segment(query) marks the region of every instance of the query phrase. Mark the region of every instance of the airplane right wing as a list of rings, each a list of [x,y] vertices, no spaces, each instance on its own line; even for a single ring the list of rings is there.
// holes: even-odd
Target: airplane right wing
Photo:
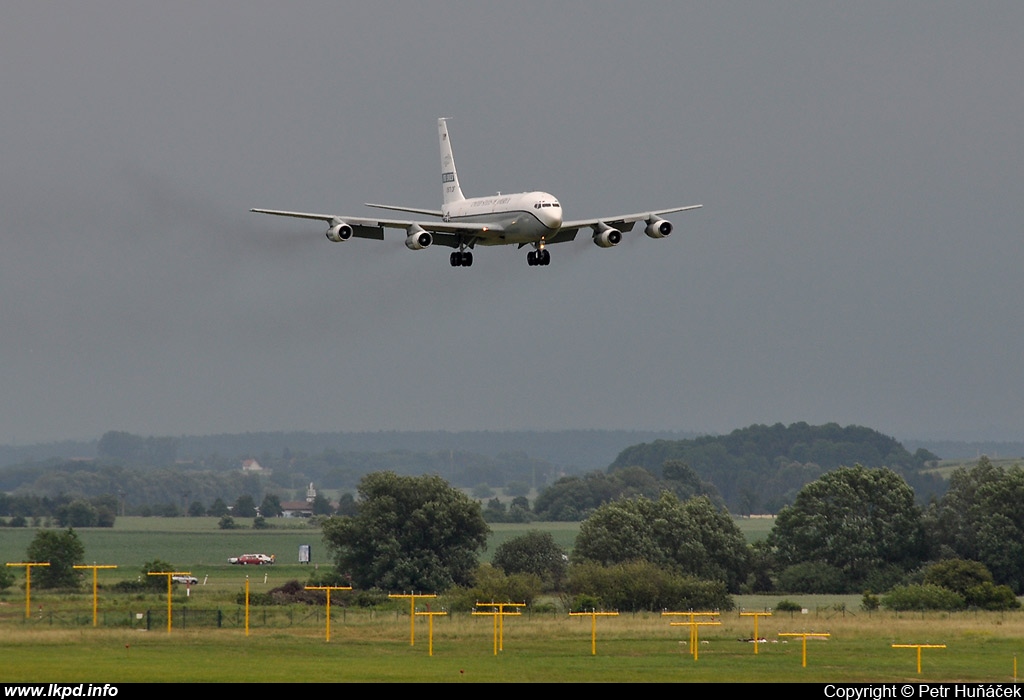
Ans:
[[[412,249],[422,249],[434,243],[458,249],[460,241],[468,245],[487,234],[492,235],[501,231],[499,226],[437,221],[423,221],[354,217],[314,213],[252,208],[251,212],[280,216],[325,221],[329,226],[326,235],[329,240],[337,242],[347,240],[352,237],[384,240],[384,228],[405,229],[407,237],[406,246]],[[433,215],[433,210],[410,210]],[[393,207],[385,207],[407,211],[411,209]]]

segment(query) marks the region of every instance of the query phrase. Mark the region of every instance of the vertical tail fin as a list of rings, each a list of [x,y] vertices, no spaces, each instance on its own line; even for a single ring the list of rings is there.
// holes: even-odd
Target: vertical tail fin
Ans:
[[[443,204],[447,204],[465,199],[460,187],[447,129],[446,118],[438,118],[438,124],[441,160]]]

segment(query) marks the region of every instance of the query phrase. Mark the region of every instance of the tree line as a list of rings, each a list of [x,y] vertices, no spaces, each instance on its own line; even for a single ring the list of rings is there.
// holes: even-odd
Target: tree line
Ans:
[[[493,590],[529,590],[523,581],[507,577],[532,575],[538,587],[544,581],[575,602],[630,608],[708,604],[727,608],[734,593],[862,593],[869,608],[880,593],[890,607],[942,605],[954,607],[1013,607],[1024,583],[1024,470],[1000,470],[983,457],[975,468],[957,470],[945,495],[926,506],[917,504],[912,488],[901,475],[885,467],[843,466],[802,487],[791,506],[783,507],[767,540],[749,546],[727,510],[702,493],[680,495],[666,488],[654,499],[640,493],[601,504],[582,523],[571,556],[562,557],[548,534],[531,532],[526,541],[510,540],[494,556],[494,571],[480,568],[471,554],[479,547],[486,524],[474,515],[480,507],[454,489],[449,497],[459,502],[459,518],[432,519],[443,501],[426,496],[432,489],[446,489],[439,479],[430,485],[409,483],[397,490],[404,477],[393,475],[368,477],[361,488],[355,516],[328,519],[324,537],[337,556],[337,575],[358,585],[372,587],[381,583],[423,590],[462,587],[482,596],[488,590],[472,588],[480,580]],[[432,541],[463,545],[458,573],[422,574],[447,565],[437,554],[426,551]],[[684,465],[669,465],[669,474],[686,475]],[[452,535],[457,529],[474,534],[462,540]],[[390,561],[402,562],[382,579]],[[446,530],[431,530],[434,522],[445,523]],[[518,547],[514,557],[503,548]]]
[[[641,494],[599,505],[582,523],[571,554],[560,550],[549,533],[534,531],[503,543],[495,552],[492,564],[479,564],[489,529],[480,503],[437,476],[411,477],[383,471],[362,478],[351,514],[326,517],[322,522],[324,540],[334,560],[334,570],[315,573],[316,583],[346,583],[366,591],[409,591],[445,593],[452,608],[471,607],[475,600],[500,599],[530,602],[543,593],[558,593],[572,609],[599,607],[621,609],[730,609],[735,593],[863,593],[865,608],[881,604],[896,609],[980,607],[998,609],[1017,606],[1016,595],[1024,591],[1024,470],[997,468],[983,457],[974,468],[955,471],[946,494],[923,507],[916,503],[913,490],[899,474],[889,468],[841,467],[802,487],[791,505],[782,509],[767,540],[749,545],[729,513],[704,494],[681,497],[667,488],[654,499]],[[56,537],[43,530],[36,539]]]
[[[111,430],[99,440],[95,460],[57,459],[0,467],[0,491],[55,497],[66,493],[85,500],[116,493],[125,513],[185,515],[195,500],[208,507],[217,497],[228,502],[246,493],[258,500],[270,492],[285,500],[299,498],[310,481],[322,490],[354,491],[363,475],[387,470],[401,475],[438,474],[454,485],[471,490],[525,485],[539,493],[532,506],[519,502],[514,513],[503,500],[491,504],[490,521],[581,520],[604,502],[640,495],[655,499],[661,490],[671,490],[684,499],[699,493],[739,514],[774,512],[792,502],[799,488],[843,464],[890,467],[913,486],[920,504],[943,493],[946,482],[926,469],[939,458],[922,448],[911,454],[894,439],[862,426],[754,425],[725,435],[639,443],[622,450],[607,468],[579,473],[520,451],[488,455],[467,450],[421,451],[398,449],[376,452],[340,451],[330,446],[315,454],[284,446],[278,453],[255,454],[255,446],[267,444],[268,435],[237,436],[225,444],[241,446],[249,436],[251,449],[228,458],[217,453],[181,460],[183,438],[154,438]],[[242,459],[256,457],[265,470],[261,476],[240,473]],[[475,447],[487,436],[504,445],[499,435],[473,434]],[[600,433],[580,433],[604,446]],[[589,446],[584,441],[576,446],[584,453]]]

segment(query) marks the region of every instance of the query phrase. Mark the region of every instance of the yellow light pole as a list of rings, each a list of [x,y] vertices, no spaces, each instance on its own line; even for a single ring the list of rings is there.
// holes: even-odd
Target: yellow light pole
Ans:
[[[618,616],[619,612],[597,612],[596,609],[589,612],[579,612],[577,613],[569,612],[569,616],[591,616],[592,622],[592,655],[596,655],[596,618],[599,616]]]
[[[428,648],[429,652],[428,655],[432,657],[432,646],[433,624],[433,620],[434,616],[447,615],[447,612],[439,611],[441,612],[431,612],[428,607],[428,610],[424,612],[416,612],[415,615],[422,616],[427,616],[428,620]]]
[[[921,650],[924,648],[935,649],[945,649],[947,645],[917,644],[892,644],[890,648],[916,648],[917,652],[917,674],[921,675],[921,660],[922,654]],[[1015,660],[1014,674],[1016,677],[1016,657]]]
[[[246,636],[249,636],[249,624],[250,582],[248,575],[246,575],[245,582],[245,630]]]
[[[167,576],[167,632],[170,633],[172,628],[172,580],[173,576],[190,576],[192,572],[148,572],[149,576]]]
[[[305,586],[305,590],[322,590],[326,591],[326,642],[330,642],[330,622],[331,592],[333,590],[348,591],[352,590],[352,586]]]
[[[754,619],[754,643],[755,655],[758,654],[759,641],[758,624],[759,618],[763,616],[768,617],[772,616],[772,612],[741,612],[740,616],[752,616]]]
[[[807,638],[810,637],[826,639],[830,637],[830,633],[779,633],[778,636],[785,637],[802,637],[802,667],[807,667]]]
[[[73,565],[74,569],[93,569],[93,626],[98,627],[98,588],[97,569],[116,569],[117,565]]]
[[[693,620],[686,622],[671,622],[670,626],[690,626],[690,637],[691,651],[694,661],[699,660],[699,638],[698,627],[703,625],[712,626],[720,626],[722,622],[714,621],[704,621]]]
[[[720,614],[714,611],[708,612],[696,612],[692,611],[686,612],[680,612],[664,611],[661,616],[688,616],[689,620],[685,623],[670,623],[670,626],[681,626],[688,625],[690,628],[689,644],[691,648],[691,653],[696,661],[698,656],[697,649],[697,645],[699,642],[696,624],[697,624],[696,617],[716,617]],[[711,623],[715,625],[721,623]]]
[[[436,594],[416,594],[389,594],[388,598],[397,599],[408,598],[410,601],[410,646],[414,646],[415,642],[415,605],[417,599],[428,599],[437,598]]]
[[[30,601],[31,579],[31,568],[38,566],[46,567],[50,566],[50,562],[23,562],[21,563],[7,563],[6,566],[11,567],[25,567],[26,573],[26,592],[25,615],[25,619],[30,619]]]
[[[522,614],[518,609],[526,606],[526,603],[481,603],[477,602],[475,607],[489,607],[497,609],[490,612],[474,611],[470,614],[474,616],[493,616],[494,624],[494,655],[497,655],[498,651],[503,651],[503,618],[506,616],[518,616]],[[510,612],[505,610],[506,607],[514,609]]]

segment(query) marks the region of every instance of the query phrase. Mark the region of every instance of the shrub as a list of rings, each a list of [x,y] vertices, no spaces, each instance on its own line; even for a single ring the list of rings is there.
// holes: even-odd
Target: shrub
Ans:
[[[461,611],[471,610],[477,602],[507,602],[532,604],[541,592],[541,580],[537,575],[528,573],[506,574],[501,570],[488,564],[483,564],[477,568],[472,587],[455,587],[449,590],[443,600],[450,609]]]
[[[1019,608],[1020,604],[1011,588],[1006,585],[996,585],[989,580],[978,585],[967,589],[964,595],[966,604],[971,607],[975,607],[987,610],[1006,610]]]
[[[964,595],[968,589],[986,583],[993,583],[993,576],[986,566],[980,562],[961,559],[947,559],[936,563],[930,566],[925,570],[923,583],[937,585]]]
[[[801,612],[803,609],[802,605],[796,602],[786,599],[785,599],[778,602],[775,607],[775,610],[779,612]]]
[[[964,597],[954,591],[932,584],[923,584],[919,585],[898,586],[882,597],[881,604],[884,608],[895,611],[924,610],[940,610],[949,611],[963,609],[966,605]]]
[[[649,562],[637,561],[604,566],[595,562],[584,562],[573,565],[570,569],[567,590],[574,600],[581,594],[587,594],[601,601],[605,609],[630,610],[731,610],[734,604],[724,581],[710,581],[682,575],[661,568]]]
[[[571,600],[570,609],[571,612],[583,612],[595,610],[602,610],[603,606],[600,598],[587,594],[578,594]]]
[[[869,591],[865,591],[863,595],[861,605],[861,609],[868,612],[877,610],[880,606],[880,598]]]
[[[110,586],[111,591],[117,593],[135,594],[149,592],[151,588],[148,581],[136,580],[122,580]],[[156,578],[154,577],[146,577],[149,578]]]

